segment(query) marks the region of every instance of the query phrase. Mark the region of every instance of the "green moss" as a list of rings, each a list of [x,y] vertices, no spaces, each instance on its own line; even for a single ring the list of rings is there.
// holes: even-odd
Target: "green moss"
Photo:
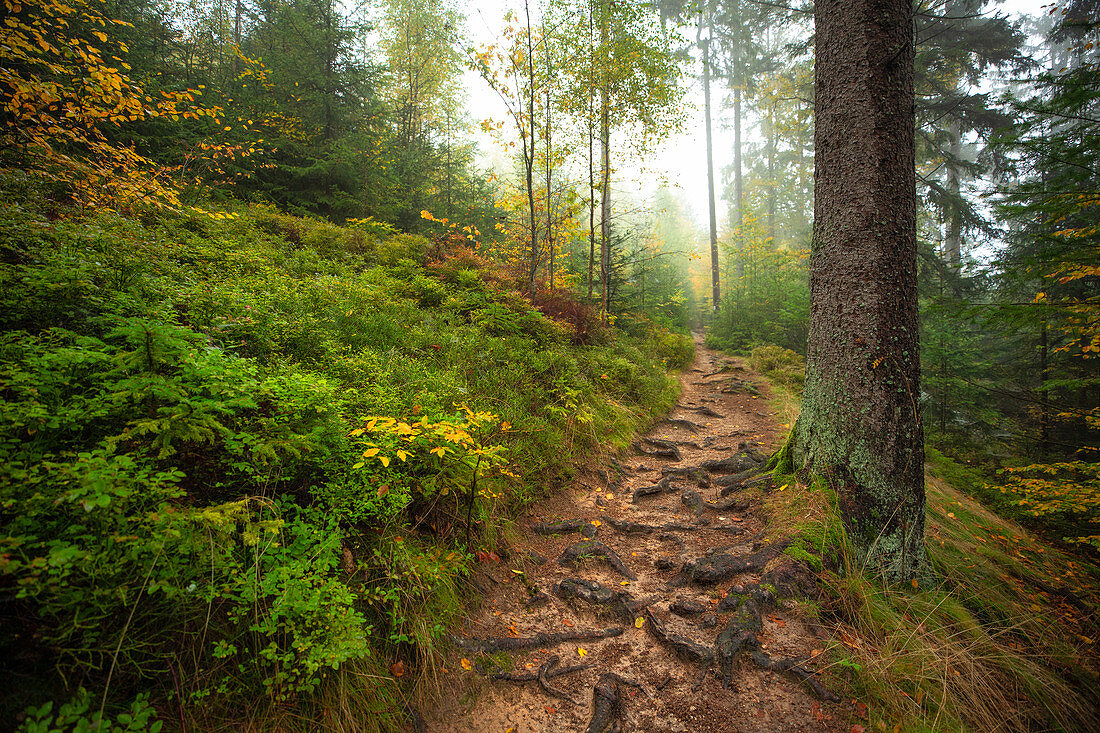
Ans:
[[[821,557],[812,553],[805,548],[803,544],[803,540],[798,539],[784,550],[784,554],[803,562],[816,571],[821,571],[823,566]]]

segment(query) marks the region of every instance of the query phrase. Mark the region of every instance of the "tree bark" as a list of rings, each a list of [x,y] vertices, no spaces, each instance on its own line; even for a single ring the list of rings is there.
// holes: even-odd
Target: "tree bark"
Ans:
[[[945,236],[945,257],[947,266],[954,274],[958,273],[961,266],[961,236],[962,228],[960,178],[957,161],[961,153],[961,126],[959,120],[953,120],[948,127],[949,143],[949,154],[946,164],[946,179],[945,186],[948,196],[948,212]]]
[[[610,149],[609,92],[605,83],[601,89],[601,117],[600,121],[601,151],[601,281],[602,285],[601,308],[603,320],[607,321],[609,302],[610,252],[611,243],[610,220],[611,211],[610,192]]]
[[[528,293],[533,296],[536,290],[536,277],[539,258],[536,222],[536,209],[534,195],[533,173],[535,154],[536,127],[535,108],[535,99],[536,95],[532,37],[532,30],[530,22],[529,3],[525,0],[526,27],[528,79],[530,86],[528,100],[528,118],[530,147],[524,146],[524,157],[529,210],[530,244],[528,279]]]
[[[815,7],[816,51],[816,160],[815,215],[811,260],[811,307],[807,373],[803,405],[790,446],[793,462],[825,478],[837,495],[844,523],[860,564],[894,582],[911,580],[924,566],[925,494],[923,480],[924,454],[920,407],[916,265],[913,64],[913,13],[910,0],[818,0]]]
[[[741,23],[740,2],[734,2],[734,31],[737,37],[734,53],[734,96],[733,103],[734,127],[734,156],[733,165],[734,187],[734,200],[732,208],[734,230],[737,241],[737,273],[739,280],[744,277],[745,269],[743,253],[744,239],[742,228],[744,219],[743,208],[742,145],[742,90],[745,78],[745,71],[741,57],[741,53],[744,35]]]
[[[546,213],[548,256],[548,272],[549,290],[553,291],[555,284],[554,278],[555,258],[554,240],[552,226],[552,128],[551,99],[551,85],[553,77],[553,70],[547,31],[544,20],[543,41],[546,58],[546,71],[547,75],[545,93],[545,121],[546,141],[545,145]]]
[[[709,216],[709,225],[712,291],[712,312],[717,312],[720,306],[719,252],[717,238],[715,190],[713,163],[713,149],[710,80],[710,49],[711,19],[709,6],[700,22],[701,29],[706,26],[706,38],[700,38],[699,42],[702,47],[703,79],[705,106],[706,146]]]

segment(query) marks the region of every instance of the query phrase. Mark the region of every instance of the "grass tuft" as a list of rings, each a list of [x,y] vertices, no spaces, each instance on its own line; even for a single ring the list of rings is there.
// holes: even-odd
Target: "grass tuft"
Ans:
[[[833,637],[826,650],[827,672],[847,687],[856,715],[866,715],[869,730],[911,731],[975,730],[986,731],[1100,731],[1100,631],[1095,613],[1100,592],[1100,569],[1087,560],[1064,553],[965,495],[943,478],[930,474],[927,479],[927,544],[932,572],[926,580],[902,587],[888,585],[854,565],[834,496],[819,480],[808,484],[789,476],[776,476],[776,483],[784,488],[763,496],[770,532],[796,538],[786,553],[818,571],[822,591],[813,610]],[[934,467],[938,475],[965,476],[967,470],[936,454]],[[782,415],[788,414],[794,397],[784,388],[773,389],[773,407]]]

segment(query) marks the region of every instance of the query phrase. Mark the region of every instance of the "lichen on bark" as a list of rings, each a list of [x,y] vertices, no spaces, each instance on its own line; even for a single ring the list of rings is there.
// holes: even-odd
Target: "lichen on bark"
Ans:
[[[783,460],[824,477],[836,494],[845,527],[862,566],[896,582],[912,579],[925,564],[924,539],[923,435],[920,416],[916,270],[912,10],[909,0],[819,0],[815,5],[817,60],[815,73],[816,153],[815,218],[811,260],[811,310],[803,407]]]

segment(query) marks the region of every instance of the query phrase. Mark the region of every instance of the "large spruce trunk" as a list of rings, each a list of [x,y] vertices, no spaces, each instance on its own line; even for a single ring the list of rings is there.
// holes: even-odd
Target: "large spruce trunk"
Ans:
[[[792,460],[825,479],[836,492],[849,537],[864,566],[892,581],[910,580],[924,562],[924,456],[920,406],[916,265],[913,88],[913,19],[910,0],[817,0],[815,11],[816,43],[816,164],[815,215],[811,262],[811,309],[806,382],[803,403],[791,445]]]

